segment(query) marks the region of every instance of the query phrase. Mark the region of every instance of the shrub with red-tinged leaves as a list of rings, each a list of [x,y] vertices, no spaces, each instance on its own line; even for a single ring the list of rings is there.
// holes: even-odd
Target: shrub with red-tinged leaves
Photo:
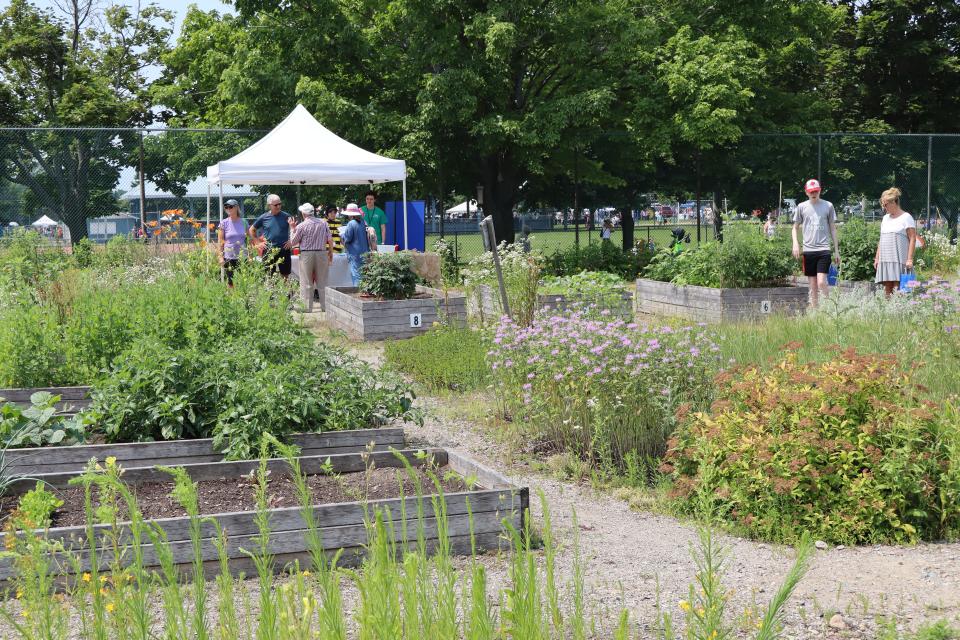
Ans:
[[[825,541],[848,544],[899,543],[956,538],[960,532],[960,410],[920,400],[911,382],[892,356],[860,355],[848,349],[827,362],[803,364],[790,352],[773,368],[764,370],[752,366],[723,372],[716,379],[717,396],[709,412],[688,413],[672,439],[660,470],[673,478],[672,497],[678,510],[725,523],[750,536],[778,542],[794,542],[806,531]]]

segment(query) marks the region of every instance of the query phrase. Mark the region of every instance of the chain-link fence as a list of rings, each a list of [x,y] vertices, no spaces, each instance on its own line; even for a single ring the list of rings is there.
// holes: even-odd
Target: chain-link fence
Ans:
[[[659,247],[669,243],[671,230],[682,225],[694,240],[712,240],[714,211],[727,222],[782,215],[803,198],[802,185],[809,178],[818,177],[824,186],[823,197],[834,202],[841,216],[880,216],[878,197],[885,188],[897,185],[904,193],[902,205],[926,226],[954,229],[960,207],[960,135],[784,134],[747,134],[735,149],[704,156],[702,167],[701,226],[697,234],[693,179],[682,182],[681,189],[656,184],[630,185],[633,192],[647,194],[633,211],[611,209],[596,202],[588,209],[570,202],[553,202],[554,209],[527,208],[515,217],[515,230],[519,239],[528,231],[532,250],[544,253],[602,242],[604,221],[612,221],[611,243],[622,244],[622,216],[633,216],[635,242]],[[202,232],[207,216],[206,166],[233,155],[261,138],[263,130],[0,129],[0,229],[42,223],[44,216],[62,225],[48,228],[67,236],[88,235],[101,242],[116,234],[167,234],[175,240],[187,240]],[[342,204],[360,199],[363,188],[224,185],[223,197],[237,199],[247,220],[264,211],[266,191],[279,193],[290,211],[302,200]],[[454,245],[461,263],[482,252],[476,206],[438,215],[437,200],[430,194],[413,192],[409,198],[427,200],[426,247],[441,235]],[[219,192],[212,193],[210,218],[219,220]]]

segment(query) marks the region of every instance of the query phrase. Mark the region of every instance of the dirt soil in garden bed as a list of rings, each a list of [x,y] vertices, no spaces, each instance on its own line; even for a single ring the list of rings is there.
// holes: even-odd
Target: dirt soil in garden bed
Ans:
[[[306,479],[316,504],[321,504],[397,498],[401,495],[400,484],[402,480],[402,495],[416,496],[415,484],[405,470],[396,468],[377,468],[367,472],[347,473],[333,476],[321,475],[309,475]],[[209,514],[251,511],[256,510],[255,479],[241,477],[198,482],[198,494],[200,514]],[[185,510],[169,496],[174,486],[172,482],[157,482],[134,486],[137,503],[146,519],[187,516]],[[80,526],[86,524],[83,488],[51,490],[65,503],[53,514],[52,527]],[[272,475],[268,482],[268,503],[270,508],[299,507],[294,484],[288,475]],[[469,490],[461,478],[448,473],[448,468],[444,467],[435,471],[445,494]],[[415,471],[424,495],[436,493],[433,480],[418,467]],[[12,497],[0,499],[0,521],[16,507],[18,498]],[[100,504],[95,488],[93,497],[94,509]],[[119,520],[126,520],[126,509],[122,508]]]

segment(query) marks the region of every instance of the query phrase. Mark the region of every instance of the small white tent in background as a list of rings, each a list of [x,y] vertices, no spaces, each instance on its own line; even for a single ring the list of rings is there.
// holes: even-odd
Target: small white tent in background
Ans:
[[[468,204],[465,200],[465,202],[445,210],[447,214],[468,214]],[[475,213],[478,211],[478,204],[476,200],[469,200],[469,213]]]
[[[18,227],[20,226],[17,222],[13,221],[12,221],[7,225],[10,227]]]
[[[60,224],[45,215],[33,222],[31,226],[44,228],[51,227],[55,227]]]

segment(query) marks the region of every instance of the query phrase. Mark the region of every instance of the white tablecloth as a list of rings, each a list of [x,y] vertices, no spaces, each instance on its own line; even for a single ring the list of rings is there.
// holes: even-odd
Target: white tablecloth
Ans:
[[[348,258],[345,254],[334,254],[332,263],[329,268],[327,286],[332,287],[352,287],[353,285],[350,273]],[[295,254],[292,258],[292,267],[291,276],[299,280],[299,256]]]

